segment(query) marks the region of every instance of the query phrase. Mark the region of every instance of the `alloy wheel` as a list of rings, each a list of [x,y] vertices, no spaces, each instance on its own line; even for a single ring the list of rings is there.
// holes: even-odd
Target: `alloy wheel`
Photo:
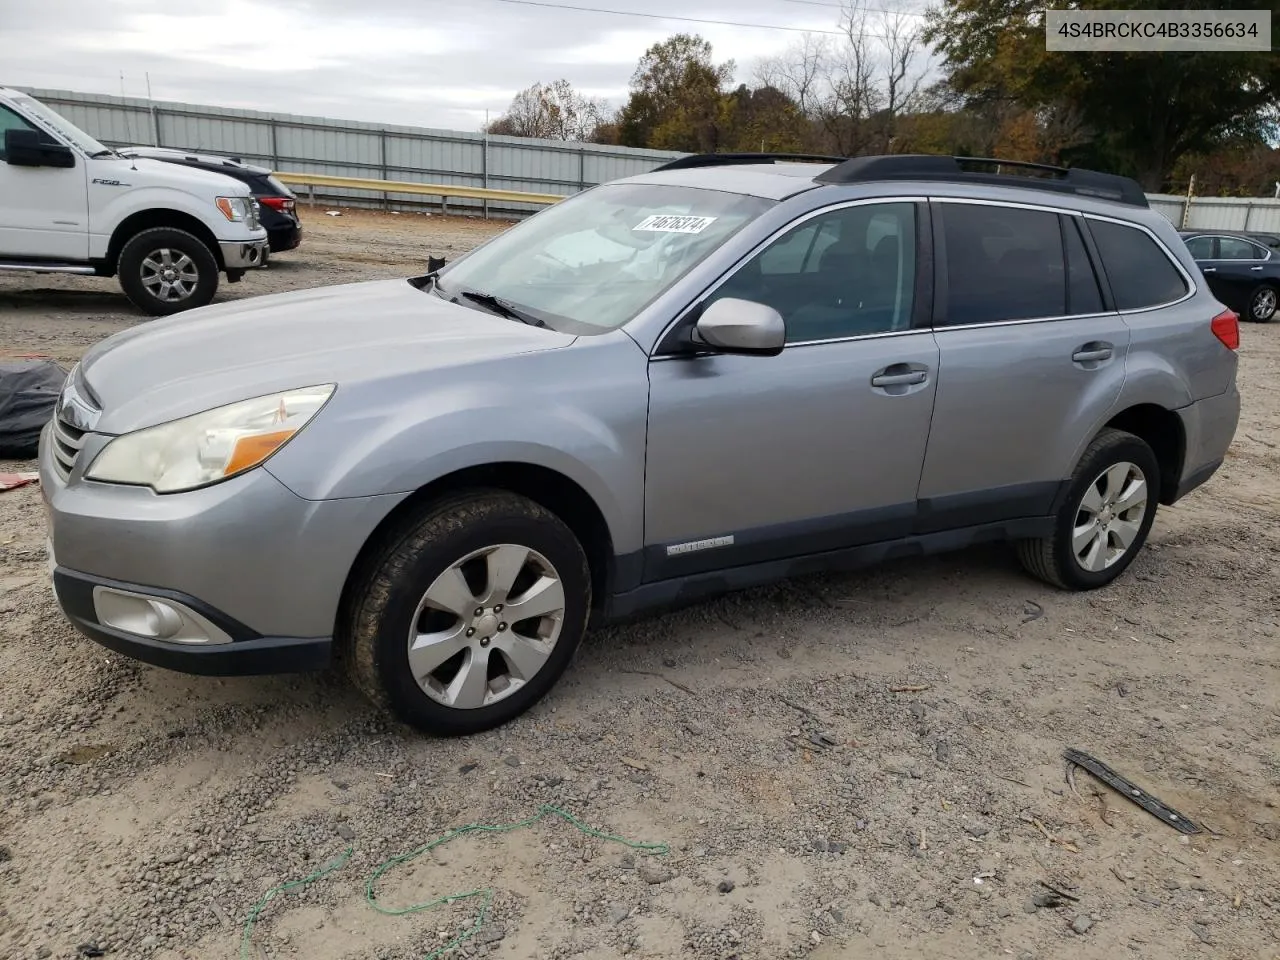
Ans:
[[[507,698],[536,675],[546,663],[560,638],[566,604],[564,585],[553,565],[536,550],[505,542],[468,553],[443,571],[429,586],[417,606],[408,637],[408,663],[417,684],[431,698],[444,706],[465,710],[482,708]]]
[[[1146,476],[1136,464],[1122,460],[1101,473],[1085,491],[1078,508],[1072,532],[1072,552],[1081,569],[1096,573],[1111,567],[1125,556],[1140,534],[1147,508],[1149,492]]]
[[[199,272],[193,260],[179,249],[159,248],[151,252],[141,262],[141,282],[151,295],[162,302],[173,303],[187,299],[195,292],[199,279]]]

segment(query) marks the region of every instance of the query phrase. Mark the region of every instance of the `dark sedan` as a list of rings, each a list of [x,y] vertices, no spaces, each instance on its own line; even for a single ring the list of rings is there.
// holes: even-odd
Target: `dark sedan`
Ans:
[[[121,155],[146,157],[224,174],[247,184],[260,205],[260,222],[267,231],[270,251],[281,252],[296,248],[301,243],[302,229],[296,210],[296,196],[288,187],[273,176],[271,169],[246,163],[239,159],[168,148],[137,146],[120,149]]]
[[[1276,318],[1280,301],[1280,237],[1274,234],[1203,230],[1199,231],[1181,231],[1181,236],[1202,271],[1211,290],[1220,301],[1239,314],[1242,319],[1257,322],[1268,322]]]

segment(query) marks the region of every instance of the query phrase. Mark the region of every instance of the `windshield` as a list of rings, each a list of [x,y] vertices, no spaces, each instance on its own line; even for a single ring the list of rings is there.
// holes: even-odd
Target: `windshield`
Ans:
[[[87,155],[91,156],[99,153],[108,152],[108,148],[95,139],[72,124],[40,102],[30,97],[22,96],[14,100],[24,111],[40,120],[49,128],[60,135]]]
[[[598,333],[622,326],[734,233],[769,208],[773,202],[761,198],[680,186],[624,183],[600,186],[561,202],[514,227],[440,271],[439,292],[450,299],[467,290],[496,296],[566,333]]]

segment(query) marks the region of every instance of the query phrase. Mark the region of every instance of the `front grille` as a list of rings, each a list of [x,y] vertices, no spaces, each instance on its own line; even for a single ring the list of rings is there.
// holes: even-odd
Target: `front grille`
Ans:
[[[52,441],[52,451],[56,470],[64,481],[69,478],[84,443],[86,433],[68,423],[56,415],[53,420]]]

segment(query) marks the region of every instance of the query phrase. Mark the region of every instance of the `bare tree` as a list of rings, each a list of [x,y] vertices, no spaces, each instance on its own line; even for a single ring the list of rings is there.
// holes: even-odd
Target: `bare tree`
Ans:
[[[755,79],[759,85],[776,88],[792,99],[807,116],[813,114],[818,105],[825,76],[829,68],[832,55],[832,45],[829,37],[806,33],[783,54],[762,60],[756,68]]]
[[[841,11],[839,40],[807,33],[783,55],[762,61],[756,72],[757,81],[780,89],[799,104],[804,115],[821,127],[830,146],[845,155],[889,149],[896,134],[897,118],[920,107],[928,65],[928,52],[922,36],[923,20],[900,7],[871,6],[872,2],[883,5],[887,0],[846,0]]]
[[[586,140],[603,121],[606,106],[602,101],[582,95],[575,91],[567,80],[561,79],[548,84],[539,83],[517,93],[506,113],[489,125],[488,130],[491,134],[559,140],[576,141]]]

